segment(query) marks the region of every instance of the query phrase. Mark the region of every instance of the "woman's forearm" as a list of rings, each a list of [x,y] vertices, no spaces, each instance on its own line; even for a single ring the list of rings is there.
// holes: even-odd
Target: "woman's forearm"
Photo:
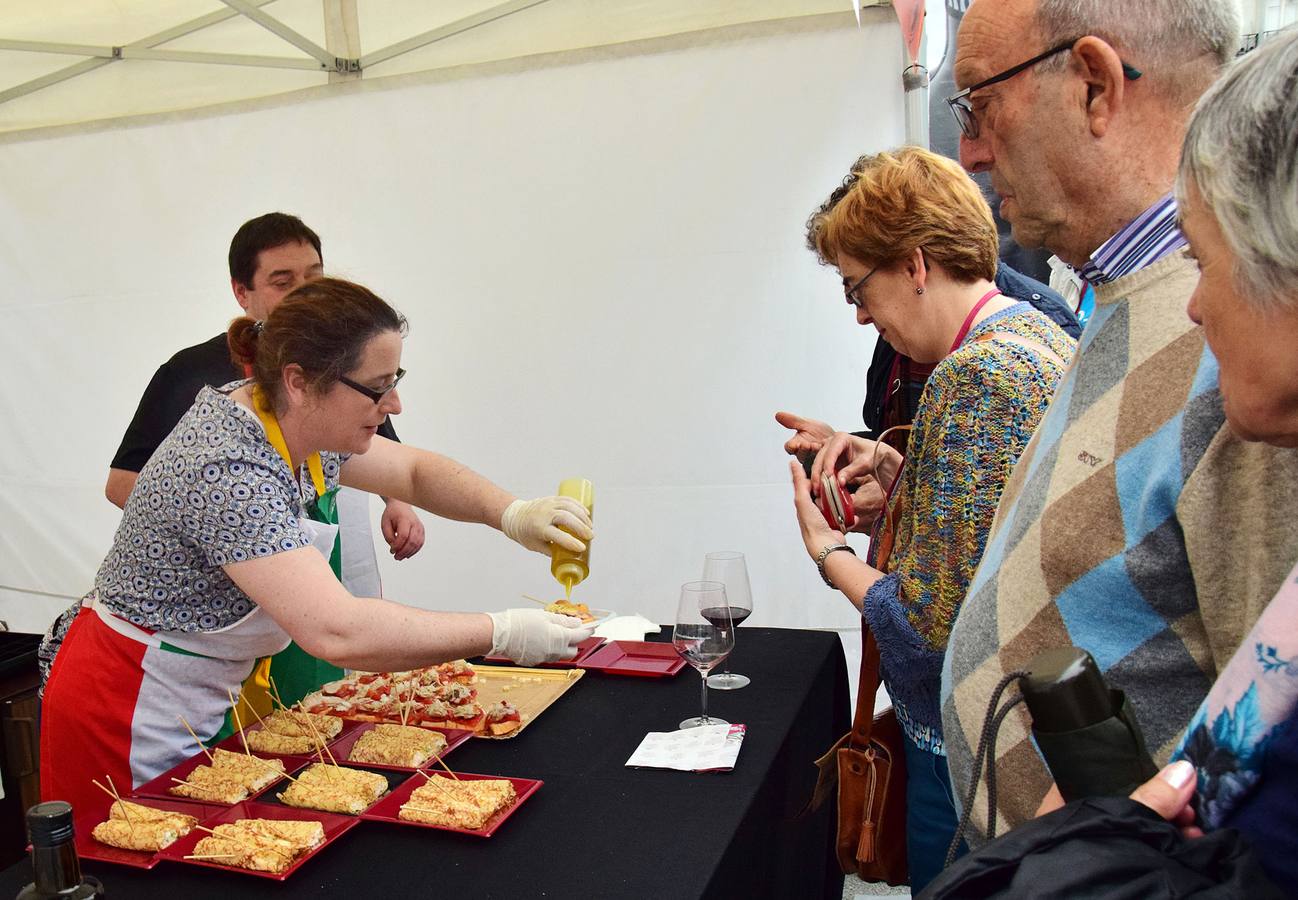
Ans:
[[[398,671],[488,653],[492,646],[492,621],[485,613],[434,612],[410,607],[377,598],[353,598],[341,605],[329,616],[301,635],[291,635],[309,653],[341,667],[369,671]]]
[[[483,613],[432,612],[377,598],[355,598],[338,582],[321,553],[310,546],[225,566],[226,574],[308,654],[343,667],[377,671],[401,670],[487,653],[492,647],[493,628],[491,618]]]
[[[842,551],[829,554],[825,559],[824,566],[826,574],[837,589],[841,591],[859,612],[862,607],[863,599],[871,587],[884,576],[883,573],[851,554]]]
[[[447,519],[481,523],[499,529],[504,510],[515,497],[465,465],[434,452],[375,438],[368,452],[351,457],[343,466],[340,480],[342,484],[385,497],[398,499]]]
[[[449,458],[429,451],[421,451],[412,472],[412,504],[442,517],[459,521],[483,523],[499,530],[504,510],[516,498],[467,466]]]

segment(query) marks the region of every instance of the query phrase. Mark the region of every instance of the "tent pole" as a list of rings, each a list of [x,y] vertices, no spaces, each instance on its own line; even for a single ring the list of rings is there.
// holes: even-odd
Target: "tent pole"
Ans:
[[[256,4],[243,0],[220,0],[225,4],[277,36],[318,60],[328,68],[334,68],[337,63],[337,58],[301,34],[268,14],[261,11]]]
[[[902,74],[904,94],[905,133],[907,144],[929,149],[929,84],[928,69],[923,63],[926,57],[927,41],[927,32],[921,36],[919,60],[911,65],[908,52],[904,45],[902,51],[903,61],[906,66]]]
[[[0,92],[0,104],[99,68],[117,60],[121,56],[113,56],[108,58],[95,58],[86,60],[26,82]],[[239,14],[232,9],[224,9],[193,19],[158,33],[124,45],[123,49],[151,48],[227,20]],[[251,4],[258,7],[268,4],[274,0],[250,0]]]
[[[122,47],[120,55],[122,59],[133,59],[154,61],[243,66],[304,70],[320,72],[327,68],[324,64],[312,59],[297,57],[280,57],[214,52],[169,50],[159,49]]]
[[[354,68],[349,65],[346,70],[335,69],[329,73],[329,83],[358,80],[363,76],[359,66],[361,46],[356,0],[322,0],[326,43],[326,50],[338,59],[356,63]]]
[[[20,40],[0,39],[0,50],[46,53],[92,57],[114,58],[113,47],[105,46]]]

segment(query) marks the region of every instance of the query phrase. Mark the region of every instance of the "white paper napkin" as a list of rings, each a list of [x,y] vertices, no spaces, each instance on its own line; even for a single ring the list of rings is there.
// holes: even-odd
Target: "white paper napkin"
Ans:
[[[701,772],[732,771],[746,733],[746,724],[718,725],[698,727],[671,732],[649,733],[625,764],[629,767],[646,767]]]
[[[642,641],[647,634],[657,634],[660,630],[660,626],[643,616],[638,614],[630,616],[617,616],[600,623],[593,632],[594,636],[601,637],[611,640],[629,640]]]

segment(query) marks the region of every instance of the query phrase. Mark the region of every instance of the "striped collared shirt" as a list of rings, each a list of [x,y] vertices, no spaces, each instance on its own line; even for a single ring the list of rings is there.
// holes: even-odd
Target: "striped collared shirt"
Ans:
[[[1154,263],[1186,245],[1187,241],[1176,224],[1177,208],[1174,198],[1170,192],[1159,200],[1097,249],[1079,272],[1081,278],[1094,286],[1111,282]]]

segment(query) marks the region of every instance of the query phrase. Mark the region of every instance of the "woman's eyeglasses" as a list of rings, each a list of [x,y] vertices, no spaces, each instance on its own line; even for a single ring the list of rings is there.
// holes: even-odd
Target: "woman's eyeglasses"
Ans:
[[[394,379],[390,385],[380,389],[372,389],[344,376],[339,376],[338,380],[345,385],[366,396],[376,404],[380,403],[386,395],[395,389],[406,373],[404,369],[398,368]]]
[[[860,295],[859,291],[870,277],[877,271],[878,267],[876,266],[869,271],[849,288],[845,289],[846,302],[859,308],[864,308],[864,302]]]

